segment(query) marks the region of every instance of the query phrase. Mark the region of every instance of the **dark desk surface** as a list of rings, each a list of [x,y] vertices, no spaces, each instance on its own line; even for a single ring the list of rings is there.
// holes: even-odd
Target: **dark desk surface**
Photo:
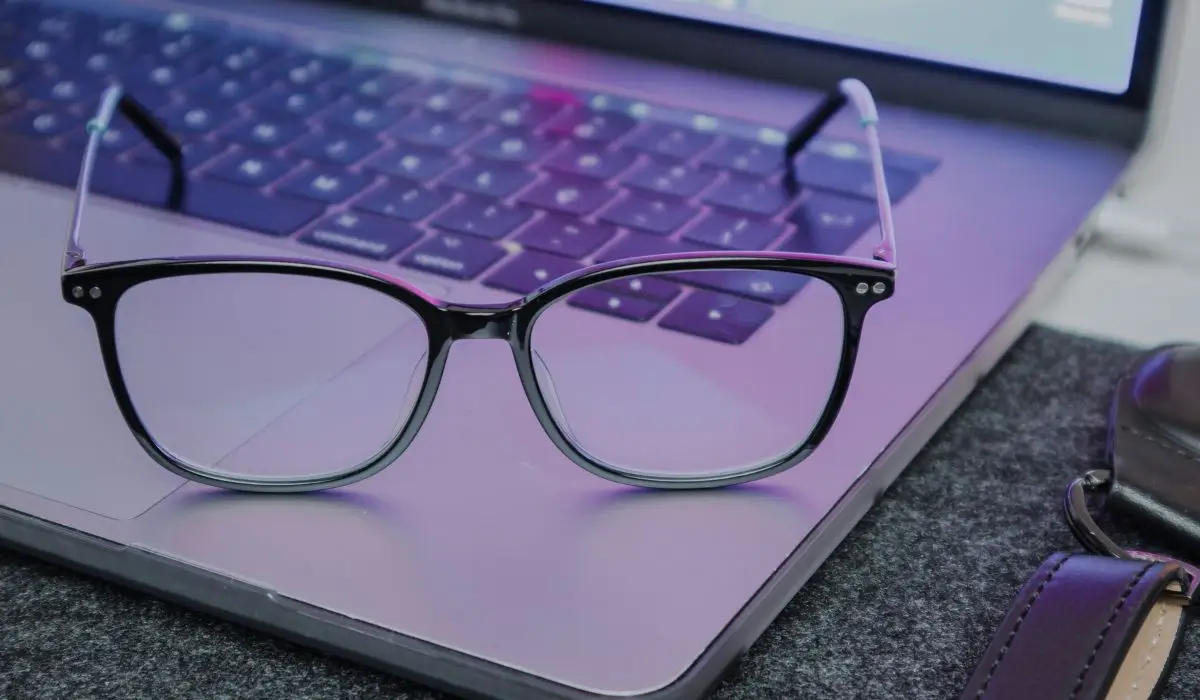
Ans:
[[[939,435],[772,626],[717,695],[725,699],[794,698],[955,698],[1021,584],[1052,551],[1078,549],[1059,516],[1058,502],[1068,479],[1095,464],[1101,453],[1110,384],[1135,355],[1130,349],[1038,329],[1031,332]],[[433,698],[442,696],[389,677],[17,555],[0,551],[0,698],[128,697],[215,698]],[[1200,698],[1200,624],[1193,624],[1165,699]]]

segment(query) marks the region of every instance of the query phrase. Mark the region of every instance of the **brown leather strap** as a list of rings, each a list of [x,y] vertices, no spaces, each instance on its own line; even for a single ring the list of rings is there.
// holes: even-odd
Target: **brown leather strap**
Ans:
[[[1186,599],[1179,594],[1183,580],[1178,564],[1135,561],[1093,555],[1059,553],[1048,558],[1019,594],[962,695],[960,700],[1146,700],[1156,697],[1176,655],[1187,607]]]

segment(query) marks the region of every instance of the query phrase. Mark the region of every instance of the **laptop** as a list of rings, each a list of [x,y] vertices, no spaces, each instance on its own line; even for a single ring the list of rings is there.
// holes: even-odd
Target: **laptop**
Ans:
[[[1087,238],[1089,216],[1120,179],[1144,134],[1168,3],[1153,1],[1015,0],[999,3],[760,0],[378,0],[371,2],[104,0],[10,0],[0,8],[0,328],[0,538],[8,546],[458,694],[500,698],[699,698],[710,692],[1026,327],[1038,302],[1068,274]],[[614,484],[574,465],[548,438],[531,410],[504,342],[457,342],[422,432],[392,466],[355,485],[311,494],[238,494],[185,480],[153,462],[125,424],[109,387],[91,320],[63,299],[59,278],[86,118],[112,75],[173,128],[188,150],[189,178],[224,182],[225,196],[183,213],[163,209],[140,181],[97,170],[84,228],[90,262],[187,255],[286,256],[355,265],[401,279],[433,296],[466,304],[509,301],[543,282],[549,259],[585,264],[688,244],[714,249],[817,251],[870,257],[877,235],[870,167],[857,115],[843,109],[795,161],[796,189],[780,196],[785,136],[844,78],[859,78],[875,95],[901,265],[894,296],[872,309],[844,407],[821,447],[796,468],[740,488],[667,492]],[[712,293],[766,310],[730,344],[712,313],[690,326],[637,294],[563,310],[560,357],[604,370],[588,395],[650,418],[614,430],[624,444],[652,448],[680,404],[704,398],[730,411],[669,455],[680,462],[793,418],[784,399],[804,390],[772,372],[811,361],[801,349],[821,333],[802,297],[781,302],[759,285],[709,282],[681,293]],[[317,420],[349,435],[405,386],[384,382]],[[525,196],[558,179],[603,190],[607,205],[572,209],[575,198]],[[101,148],[113,164],[156,158],[146,143],[116,141]],[[166,333],[138,357],[142,370],[168,360],[177,337]],[[306,349],[339,341],[331,331],[307,339]],[[372,216],[392,226],[355,227]],[[163,407],[187,417],[189,404]]]

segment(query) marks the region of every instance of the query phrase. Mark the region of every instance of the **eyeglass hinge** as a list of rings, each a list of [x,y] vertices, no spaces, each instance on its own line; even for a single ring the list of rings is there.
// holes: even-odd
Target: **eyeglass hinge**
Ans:
[[[64,270],[71,270],[83,266],[88,263],[81,252],[73,251],[67,251],[64,257]]]

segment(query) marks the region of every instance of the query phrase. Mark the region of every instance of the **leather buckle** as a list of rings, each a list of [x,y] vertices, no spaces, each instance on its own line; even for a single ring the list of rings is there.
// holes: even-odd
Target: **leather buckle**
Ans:
[[[1184,599],[1189,606],[1197,602],[1197,591],[1200,587],[1200,568],[1186,562],[1160,554],[1123,548],[1107,535],[1094,520],[1088,508],[1087,495],[1106,492],[1111,483],[1111,470],[1092,470],[1068,484],[1063,503],[1064,516],[1069,527],[1081,545],[1094,554],[1122,559],[1176,563],[1179,567],[1179,589],[1176,594]]]

